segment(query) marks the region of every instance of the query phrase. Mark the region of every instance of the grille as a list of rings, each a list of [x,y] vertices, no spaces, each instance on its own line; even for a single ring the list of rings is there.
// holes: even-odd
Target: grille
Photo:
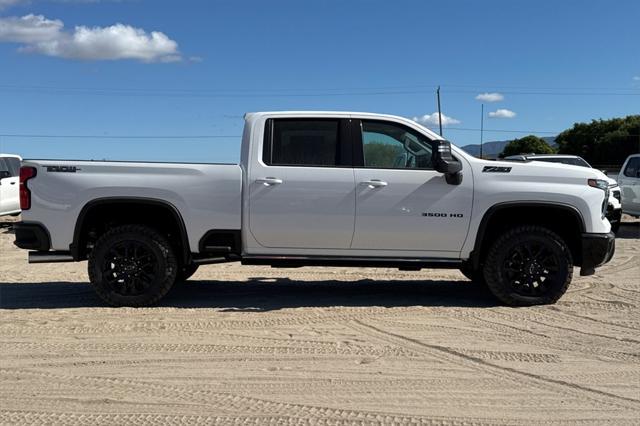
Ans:
[[[613,197],[617,199],[620,203],[621,201],[621,194],[620,190],[613,190],[612,193]]]

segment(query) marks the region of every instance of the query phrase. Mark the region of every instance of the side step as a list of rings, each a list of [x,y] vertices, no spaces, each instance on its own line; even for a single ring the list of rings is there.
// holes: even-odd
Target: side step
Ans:
[[[74,262],[74,259],[70,252],[54,251],[32,251],[28,253],[28,263],[32,264],[43,263],[55,263]]]
[[[342,266],[353,267],[364,267],[397,268],[404,270],[417,271],[423,268],[433,268],[438,269],[442,268],[453,269],[461,268],[462,260],[458,259],[426,258],[381,258],[359,257],[328,256],[326,257],[304,256],[279,256],[257,255],[242,256],[241,261],[243,265],[267,265],[279,268],[293,268],[307,266],[319,266],[338,267]]]

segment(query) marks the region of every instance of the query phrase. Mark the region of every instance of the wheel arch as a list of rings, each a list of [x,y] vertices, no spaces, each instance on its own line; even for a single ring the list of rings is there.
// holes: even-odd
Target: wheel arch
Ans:
[[[178,237],[175,243],[180,251],[178,255],[183,262],[188,263],[191,257],[187,231],[185,223],[177,207],[168,201],[152,198],[124,196],[126,197],[105,197],[92,200],[85,204],[78,215],[74,229],[73,240],[69,248],[75,261],[85,260],[88,252],[86,245],[89,240],[89,226],[97,224],[95,220],[104,217],[107,213],[117,211],[116,222],[120,224],[129,223],[139,223],[135,219],[141,218],[145,213],[154,212],[162,212],[161,216],[157,216],[150,222],[163,225],[160,230],[176,233]],[[123,219],[125,216],[122,211],[113,210],[118,206],[124,206],[130,208],[137,205],[139,209],[133,214],[129,213],[130,217]],[[171,219],[170,223],[163,223],[158,220],[162,217]],[[149,224],[145,221],[138,224]]]
[[[480,267],[492,242],[496,239],[500,232],[518,225],[539,225],[547,227],[564,238],[570,248],[575,265],[580,266],[582,258],[581,245],[581,234],[585,232],[586,228],[583,216],[575,206],[557,202],[531,201],[515,201],[495,204],[486,210],[480,223],[470,258],[474,269]]]

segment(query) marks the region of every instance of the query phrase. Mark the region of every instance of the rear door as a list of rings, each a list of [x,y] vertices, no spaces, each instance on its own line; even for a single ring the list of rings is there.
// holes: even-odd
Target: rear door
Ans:
[[[249,229],[256,242],[264,247],[286,249],[312,248],[317,249],[348,249],[352,240],[355,214],[354,175],[352,167],[352,145],[350,141],[349,120],[334,118],[273,118],[267,120],[261,158],[252,162],[248,179],[249,203]]]
[[[0,215],[17,212],[20,210],[19,193],[19,177],[20,159],[13,157],[0,157],[0,173],[5,177],[0,179]]]
[[[473,185],[471,173],[467,171],[460,185],[448,185],[443,174],[434,170],[432,141],[422,134],[400,123],[388,121],[362,120],[360,125],[353,126],[361,133],[361,160],[363,166],[355,169],[356,192],[356,223],[352,249],[371,249],[392,251],[414,251],[416,256],[433,257],[457,257],[464,243],[469,226],[473,196]]]

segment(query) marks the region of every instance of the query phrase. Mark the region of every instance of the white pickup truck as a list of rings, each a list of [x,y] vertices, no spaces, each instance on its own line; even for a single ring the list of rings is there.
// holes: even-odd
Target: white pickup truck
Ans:
[[[554,303],[565,293],[577,265],[583,275],[594,274],[595,268],[611,259],[616,243],[606,216],[609,183],[601,171],[581,167],[533,162],[527,163],[486,161],[472,157],[429,130],[406,118],[378,114],[339,112],[266,112],[246,114],[240,165],[40,160],[24,160],[20,182],[23,221],[15,226],[16,246],[30,250],[29,262],[88,261],[89,277],[99,296],[110,305],[144,306],[162,299],[176,281],[187,279],[199,265],[232,261],[276,267],[325,266],[374,266],[416,270],[423,268],[456,268],[510,306]]]

